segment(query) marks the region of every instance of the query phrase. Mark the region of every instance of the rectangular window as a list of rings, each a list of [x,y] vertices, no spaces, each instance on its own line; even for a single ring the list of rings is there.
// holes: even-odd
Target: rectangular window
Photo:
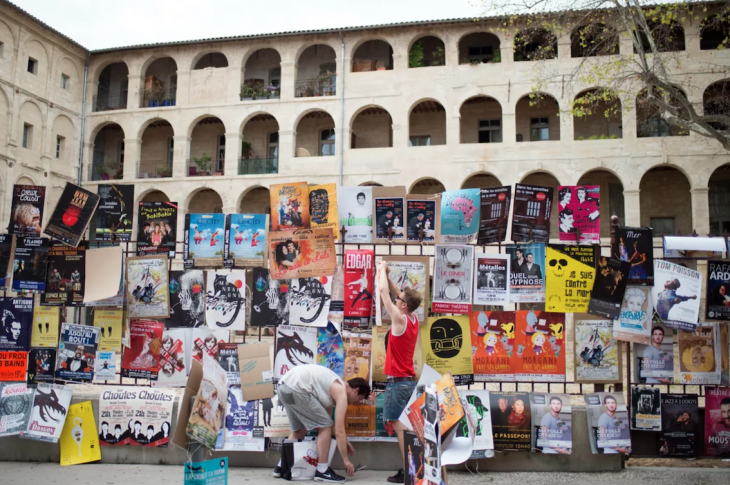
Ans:
[[[671,235],[675,234],[675,217],[651,217],[650,220],[650,224],[652,228],[655,235],[659,235],[664,234]]]
[[[409,146],[431,146],[431,139],[430,135],[424,135],[420,136],[409,136]]]
[[[269,134],[268,158],[274,159],[278,159],[278,153],[279,135],[278,131]]]
[[[217,164],[216,171],[223,172],[225,157],[225,140],[226,142],[225,134],[219,135],[218,140],[218,151]]]
[[[36,75],[38,66],[38,61],[30,57],[28,58],[27,71],[30,73]]]
[[[547,117],[540,118],[531,118],[531,141],[549,141],[550,137],[549,130],[549,121]]]
[[[478,143],[497,143],[502,142],[501,125],[501,119],[493,119],[491,120],[479,120],[478,130],[479,134]]]
[[[64,74],[62,74],[61,77],[61,88],[65,90],[67,90],[69,89],[69,85],[70,77]]]
[[[56,138],[55,157],[58,159],[62,158],[64,147],[65,142],[65,138],[59,135]]]
[[[32,144],[33,126],[24,122],[23,128],[23,132],[22,147],[28,149],[32,148]]]
[[[474,61],[478,61],[482,63],[486,63],[494,57],[493,50],[493,46],[478,46],[474,47],[469,47],[468,54],[468,59],[470,62]]]
[[[335,129],[326,129],[321,131],[320,136],[320,156],[335,156]]]

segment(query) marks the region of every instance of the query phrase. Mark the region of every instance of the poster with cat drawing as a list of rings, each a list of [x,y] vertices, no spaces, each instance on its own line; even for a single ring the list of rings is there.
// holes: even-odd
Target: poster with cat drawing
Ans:
[[[289,288],[289,299],[290,303],[289,320],[289,325],[300,325],[322,327],[326,327],[328,322],[328,316],[331,302],[332,284],[332,276],[320,276],[322,277],[302,278],[298,278],[292,279]]]
[[[209,328],[244,331],[246,324],[246,307],[245,288],[246,274],[245,270],[221,270],[219,271],[208,271],[206,275],[206,322]]]

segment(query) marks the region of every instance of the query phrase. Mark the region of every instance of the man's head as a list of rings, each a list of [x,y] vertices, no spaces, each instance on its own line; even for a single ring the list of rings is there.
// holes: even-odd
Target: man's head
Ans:
[[[532,253],[527,253],[525,258],[528,263],[532,264],[534,258]]]
[[[19,339],[21,332],[22,326],[20,322],[18,321],[12,321],[11,324],[10,330],[12,339],[15,341],[19,340]]]
[[[404,288],[400,293],[395,302],[397,308],[403,313],[412,313],[418,309],[421,303],[422,299],[421,295],[416,291],[409,288]]]
[[[498,405],[500,410],[504,412],[507,408],[508,402],[506,398],[500,398],[498,401]]]
[[[523,257],[523,251],[520,249],[515,249],[515,255],[516,259],[522,259]]]
[[[116,426],[115,424],[114,434],[116,438],[119,438],[122,432],[121,427],[121,425],[117,424]]]
[[[721,420],[723,421],[726,426],[730,426],[730,397],[723,399],[720,403],[721,416]]]
[[[561,411],[563,403],[562,402],[561,398],[557,397],[558,396],[553,396],[550,400],[550,406],[551,412],[557,414]]]
[[[139,433],[142,425],[140,421],[135,421],[134,423],[134,427],[135,433]]]
[[[346,392],[347,394],[348,404],[352,404],[357,403],[367,398],[371,392],[370,386],[366,380],[360,377],[355,377],[347,381]]]
[[[78,345],[75,350],[74,358],[77,359],[77,360],[82,358],[84,353],[84,348],[82,345]]]
[[[617,405],[616,398],[611,395],[606,395],[604,398],[604,404],[608,412],[613,413],[616,411]]]
[[[366,197],[364,193],[362,192],[361,192],[357,194],[356,198],[359,205],[364,205],[366,200]]]
[[[574,218],[574,214],[572,210],[568,209],[565,209],[559,212],[559,218],[560,224],[569,228],[573,228]]]
[[[295,248],[292,240],[287,240],[285,243],[285,245],[287,249],[287,251],[292,252],[293,252]]]
[[[390,219],[391,218],[393,217],[393,212],[389,210],[386,213],[386,217]]]
[[[417,219],[420,221],[422,221],[424,218],[425,217],[423,213],[420,213],[417,215]]]
[[[165,223],[165,225],[164,225],[166,230],[169,231],[170,231],[171,227],[169,223]]]
[[[659,326],[655,326],[652,330],[652,341],[657,345],[661,344],[663,340],[664,336],[664,330],[663,328]]]
[[[664,288],[668,290],[674,290],[678,289],[681,285],[678,279],[674,278],[673,279],[667,280],[665,284],[664,283]]]

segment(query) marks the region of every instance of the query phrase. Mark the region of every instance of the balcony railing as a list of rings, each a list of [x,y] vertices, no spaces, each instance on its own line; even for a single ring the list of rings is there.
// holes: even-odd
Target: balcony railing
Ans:
[[[172,163],[168,160],[145,160],[139,162],[138,171],[138,178],[165,178],[172,177]]]
[[[238,175],[248,175],[271,174],[278,174],[278,158],[267,158],[263,159],[257,158],[252,159],[239,159]]]
[[[245,83],[241,85],[240,96],[241,101],[249,100],[268,99],[280,99],[280,86],[269,85],[259,82],[255,83]]]
[[[117,162],[92,162],[90,177],[92,181],[115,180],[121,180],[123,177],[123,166]]]
[[[302,80],[297,80],[295,83],[295,97],[307,97],[332,96],[336,95],[336,75],[321,75],[318,77]]]
[[[200,166],[192,159],[187,159],[187,176],[193,177],[198,176],[220,176],[224,175],[224,170],[220,170],[217,168],[217,164],[215,160],[210,160],[209,167],[205,168]],[[221,166],[223,166],[223,162],[221,161]]]
[[[93,96],[93,111],[95,112],[112,110],[127,109],[127,93],[111,94],[104,94]]]
[[[171,90],[157,91],[146,91],[143,93],[141,105],[142,108],[155,107],[161,107],[176,106],[176,89]]]

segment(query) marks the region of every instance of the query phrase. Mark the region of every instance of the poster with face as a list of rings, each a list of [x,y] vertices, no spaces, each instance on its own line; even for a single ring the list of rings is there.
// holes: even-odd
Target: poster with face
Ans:
[[[546,310],[550,311],[575,313],[580,312],[587,312],[595,279],[595,246],[555,245],[547,245],[546,264]]]
[[[370,318],[373,306],[374,278],[374,251],[370,249],[345,249],[344,256],[344,325],[346,329],[354,331],[368,331],[370,327]]]
[[[618,227],[615,231],[615,236],[614,240],[618,243],[612,245],[612,257],[631,263],[628,278],[628,284],[635,285],[654,285],[653,242],[653,233],[651,228]]]
[[[271,279],[268,269],[262,268],[253,268],[253,275],[252,299],[251,316],[251,325],[255,327],[261,327],[265,326],[272,327],[289,323],[290,304],[289,303],[289,292],[290,280],[281,280]]]
[[[186,214],[185,218],[184,241],[184,258],[186,268],[199,267],[221,267],[223,263],[223,250],[225,235],[225,214],[215,213],[217,214]]]
[[[506,450],[531,451],[531,414],[529,393],[523,392],[490,392],[490,410],[492,422],[494,450]]]
[[[372,352],[372,337],[366,335],[343,333],[342,338],[343,343],[345,360],[344,367],[344,375],[343,377],[345,381],[356,377],[360,377],[370,382],[370,364]]]
[[[71,246],[77,246],[81,240],[99,203],[99,195],[67,182],[58,202],[44,231],[45,234]]]
[[[161,343],[164,331],[164,322],[149,320],[130,320],[129,329],[129,336],[130,346],[124,348],[122,359],[122,377],[156,380],[160,365],[162,347]]]
[[[480,189],[463,189],[454,191],[446,191],[442,193],[441,202],[441,243],[458,244],[472,244],[476,242],[479,229],[480,213]]]
[[[0,234],[0,290],[8,289],[10,285],[10,279],[12,274],[15,245],[15,236],[4,234]]]
[[[674,331],[658,322],[654,321],[651,325],[650,332],[650,344],[635,344],[633,349],[635,380],[637,382],[649,384],[673,384],[674,368],[673,346],[674,336]]]
[[[480,253],[475,255],[475,270],[473,296],[473,303],[476,305],[491,305],[504,306],[509,304],[509,286],[510,268],[509,270],[510,259],[509,255]]]
[[[700,422],[698,400],[698,394],[661,394],[661,409],[662,423],[660,439],[660,456],[694,456],[702,449],[696,439],[700,432]]]
[[[339,239],[338,213],[336,184],[313,185],[309,185],[309,207],[311,228],[332,228],[335,239]]]
[[[170,315],[165,323],[167,327],[183,327],[192,328],[205,325],[205,307],[206,297],[204,274],[202,270],[191,270],[183,271],[173,270],[169,272]]]
[[[404,444],[404,449],[406,457],[404,480],[405,485],[416,485],[424,483],[424,450],[420,440],[416,434],[406,429],[403,436]]]
[[[289,436],[290,432],[290,427],[288,417],[284,407],[276,394],[271,399],[264,399],[259,401],[259,426],[264,426],[264,436],[268,438],[285,438]]]
[[[630,264],[616,259],[600,256],[598,262],[595,281],[588,308],[588,313],[601,317],[613,319],[618,319],[620,314],[626,288],[630,268]]]
[[[192,333],[188,330],[183,328],[177,329],[165,329],[162,335],[159,370],[157,380],[150,383],[154,387],[184,387],[187,382],[187,377],[190,367],[189,357],[186,350],[190,345],[189,335]]]
[[[424,310],[426,304],[428,292],[430,258],[418,256],[386,256],[382,259],[387,262],[390,269],[389,277],[401,291],[406,288],[409,288],[416,291],[420,294],[422,299],[421,304],[414,313],[420,322],[424,322],[426,314]],[[382,307],[382,323],[388,325],[392,323],[385,307]]]
[[[622,393],[610,393],[601,392],[597,393],[584,393],[587,414],[589,437],[593,454],[601,453],[605,454],[630,453],[631,449],[631,442],[628,411]]]
[[[46,277],[46,290],[41,296],[41,304],[52,306],[83,306],[86,269],[85,260],[86,242],[81,242],[76,248],[59,243],[53,243],[48,252],[48,267]]]
[[[122,338],[124,315],[123,309],[105,308],[96,308],[93,313],[93,325],[100,329],[101,335],[99,346],[99,350],[108,351],[114,351],[121,352],[122,348]]]
[[[536,393],[531,393],[531,402],[532,425],[536,431],[532,437],[532,451],[548,454],[572,454],[572,418],[570,394]]]
[[[285,279],[322,276],[332,276],[335,270],[336,262],[336,255],[333,235],[331,229],[313,229],[311,230],[300,230],[282,231],[269,234],[268,242],[269,256],[269,269],[271,277],[278,279]]]
[[[15,384],[5,383],[0,383],[0,437],[17,435],[23,432],[27,429],[31,413],[31,409],[35,390],[22,383]]]
[[[308,186],[306,182],[296,182],[287,184],[271,184],[270,189],[271,219],[271,231],[277,231],[299,229],[306,229],[310,228],[310,216]]]
[[[344,237],[345,243],[360,244],[367,244],[373,242],[373,212],[372,187],[368,186],[363,187],[357,186],[353,187],[343,186],[339,188],[338,197],[339,227],[345,227],[346,232]]]
[[[702,286],[701,273],[692,269],[665,260],[654,260],[654,285],[652,289],[652,301],[657,314],[666,325],[672,328],[688,331],[694,331],[698,321],[700,309],[700,299]]]
[[[621,368],[621,344],[612,337],[612,320],[597,320],[576,318],[574,325],[574,370],[575,382],[590,383],[602,383],[621,382],[622,377]]]
[[[512,230],[512,241],[517,242],[523,242],[532,241],[545,243],[549,242],[550,234],[550,220],[555,188],[521,184],[516,184],[515,189]]]
[[[245,288],[246,274],[245,270],[217,270],[215,271],[207,271],[206,278],[206,303],[205,320],[209,328],[244,331],[246,327],[246,305]]]
[[[55,374],[55,368],[57,360],[57,348],[31,348],[28,357],[28,363],[27,384],[34,386],[41,382],[53,382]]]
[[[631,418],[630,429],[635,430],[658,431],[662,430],[661,416],[660,389],[655,387],[647,387],[631,386]]]
[[[325,327],[318,327],[316,364],[327,368],[331,370],[336,374],[340,376],[344,375],[345,350],[342,336],[331,322]]]
[[[277,330],[276,353],[274,363],[274,379],[278,381],[280,379],[296,366],[306,364],[314,364],[317,347],[318,329],[314,327],[280,325]]]
[[[46,291],[47,264],[49,247],[49,238],[23,237],[16,237],[16,246],[14,254],[13,269],[12,290],[18,292],[23,291],[38,292],[42,292]]]
[[[622,300],[619,316],[613,320],[613,335],[616,340],[627,341],[645,345],[651,343],[652,322],[653,306],[651,302],[651,287],[644,287],[633,286],[626,289]]]
[[[405,198],[392,196],[404,191],[390,187],[386,188],[380,187],[375,187],[373,191],[375,227],[375,243],[391,241],[403,242],[406,237],[404,228],[405,224],[404,216]]]
[[[539,303],[545,301],[545,245],[537,242],[532,244],[507,244],[504,249],[510,260],[510,303]]]
[[[167,255],[158,255],[138,257],[130,257],[126,259],[126,272],[127,312],[129,318],[169,318],[169,296],[168,263]]]
[[[91,382],[94,375],[94,362],[100,337],[100,329],[92,326],[68,324],[62,324],[56,367],[56,378],[66,380],[73,380]]]
[[[14,185],[11,212],[10,223],[8,229],[8,234],[24,237],[40,237],[43,219],[43,212],[45,200],[46,186],[18,185]]]
[[[486,312],[480,311],[471,313],[470,322],[474,376],[476,382],[510,382],[516,379],[516,370],[518,358],[516,340],[516,312]]]
[[[600,186],[558,186],[558,212],[560,241],[572,242],[576,241],[580,244],[600,244]]]
[[[707,276],[706,311],[706,317],[709,319],[722,320],[730,320],[730,262],[722,261],[713,261],[708,261]]]
[[[505,241],[510,210],[511,196],[512,186],[480,188],[480,224],[477,245],[485,245]]]
[[[193,329],[191,350],[192,358],[202,363],[204,354],[216,360],[218,359],[219,353],[219,345],[228,342],[230,335],[229,330],[215,329],[204,327],[198,327]]]
[[[448,317],[430,317],[427,325],[421,327],[422,351],[425,363],[441,374],[451,372],[456,385],[466,385],[474,382],[474,374],[471,351],[472,347],[469,320],[468,316],[450,316]]]
[[[440,195],[427,196],[409,195],[406,198],[406,213],[405,217],[406,225],[406,236],[407,242],[435,242],[438,230],[437,225],[440,224]]]
[[[129,241],[132,237],[132,225],[134,205],[134,185],[112,184],[101,184],[97,186],[100,200],[97,212],[96,235],[96,240],[119,241]]]
[[[150,447],[168,447],[170,436],[173,407],[177,391],[162,389],[152,389],[144,387],[110,387],[103,387],[99,399],[99,406],[98,427],[100,446],[123,446],[128,445]]]
[[[718,325],[697,325],[695,332],[678,331],[680,383],[685,384],[699,384],[703,385],[714,384],[720,384],[720,365],[721,359],[719,345],[720,334]]]
[[[224,267],[229,269],[247,267],[260,267],[265,265],[265,252],[266,236],[270,217],[266,214],[228,214],[226,218],[226,229],[224,243]]]
[[[223,435],[223,450],[236,451],[264,451],[264,429],[258,425],[259,419],[259,401],[244,401],[241,388],[229,387],[226,411],[222,429]]]
[[[516,369],[516,380],[526,382],[565,382],[566,343],[565,332],[565,314],[528,310],[518,310],[516,314],[516,338],[518,359]]]
[[[443,245],[437,245],[435,249],[435,260],[434,264],[432,310],[435,313],[452,313],[468,315],[471,311],[472,293],[472,276],[474,265],[474,254],[472,246]]]
[[[295,278],[291,280],[288,292],[290,308],[289,313],[289,325],[302,325],[320,327],[326,327],[328,323],[328,315],[331,301],[332,285],[332,277],[324,276],[314,278]]]
[[[28,351],[30,347],[31,335],[31,329],[33,314],[33,298],[16,298],[2,297],[0,301],[0,350],[15,351]]]
[[[730,457],[730,388],[716,387],[706,389],[705,406],[705,418],[704,451],[706,456],[721,457]]]
[[[177,213],[178,202],[139,202],[137,220],[138,224],[137,243],[137,256],[167,253],[170,258],[174,258],[176,249]]]
[[[34,394],[31,415],[27,431],[21,433],[22,438],[54,443],[58,442],[66,420],[73,393],[73,386],[47,383],[39,383]]]

